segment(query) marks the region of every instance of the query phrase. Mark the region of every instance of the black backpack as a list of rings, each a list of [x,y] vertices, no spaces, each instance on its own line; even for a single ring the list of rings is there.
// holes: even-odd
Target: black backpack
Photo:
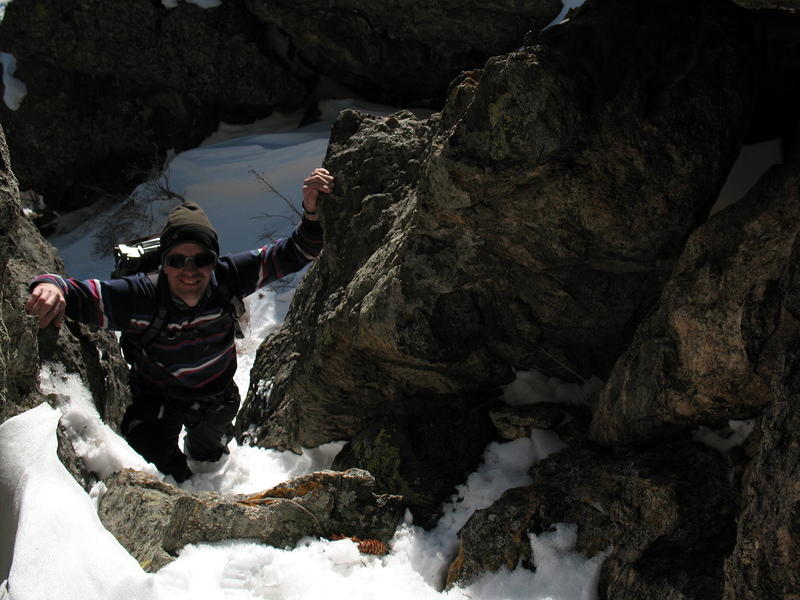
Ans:
[[[161,263],[161,250],[159,233],[121,243],[114,247],[115,264],[110,278],[118,278],[139,273],[149,273],[157,271]]]

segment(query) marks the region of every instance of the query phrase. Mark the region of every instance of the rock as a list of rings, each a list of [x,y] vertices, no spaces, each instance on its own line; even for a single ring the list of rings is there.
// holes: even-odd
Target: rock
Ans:
[[[86,467],[82,459],[78,455],[60,423],[57,432],[57,456],[65,468],[72,476],[82,489],[89,491],[96,480]]]
[[[692,235],[664,291],[657,310],[641,325],[630,347],[618,362],[601,394],[591,427],[591,438],[609,444],[648,443],[681,435],[700,425],[720,426],[730,419],[743,419],[759,414],[771,400],[770,388],[782,375],[781,355],[798,331],[795,319],[782,308],[782,292],[778,283],[782,272],[791,262],[792,247],[800,230],[800,161],[792,161],[767,173],[744,199],[716,215]]]
[[[434,152],[420,187],[421,219],[432,238],[454,247],[458,262],[446,277],[467,288],[471,281],[483,281],[492,292],[475,291],[491,352],[512,364],[531,364],[565,378],[594,374],[604,378],[632,335],[633,327],[654,302],[693,224],[703,219],[738,147],[737,134],[726,124],[730,118],[741,131],[747,126],[753,95],[745,82],[754,75],[747,51],[738,48],[737,28],[743,25],[741,13],[713,3],[677,7],[650,3],[639,12],[626,3],[606,2],[543,34],[540,47],[488,61],[473,100],[439,152]],[[650,33],[658,30],[658,35],[679,35],[682,52],[699,59],[684,73],[685,60],[664,53]],[[690,39],[696,34],[715,36],[715,59]],[[714,147],[698,148],[697,129],[716,131]],[[591,33],[613,22],[619,36],[601,41]],[[727,88],[725,108],[716,102],[712,88]],[[686,104],[710,107],[689,115],[675,108]],[[661,66],[656,80],[648,64],[655,62]],[[684,85],[692,87],[692,100],[684,98]]]
[[[440,404],[428,412],[420,413],[406,419],[385,419],[356,434],[334,461],[333,469],[363,468],[375,476],[377,488],[402,495],[413,515],[415,523],[426,528],[433,528],[441,515],[441,501],[451,493],[455,486],[463,482],[474,469],[477,457],[482,454],[486,446],[494,438],[492,429],[484,409],[463,410],[456,406],[448,408]]]
[[[800,355],[798,348],[800,329],[795,328],[778,360],[781,369],[773,383],[771,401],[764,413],[762,433],[757,455],[746,469],[743,478],[742,510],[738,518],[738,530],[736,546],[725,565],[726,581],[724,599],[729,600],[744,598],[792,598],[800,594],[800,494],[797,483],[800,475]],[[797,326],[800,321],[800,241],[796,237],[780,283],[783,294],[782,308],[795,320]]]
[[[237,420],[243,433],[251,423],[257,425],[253,439],[259,443],[268,439],[275,447],[300,451],[301,446],[311,447],[333,440],[350,438],[381,413],[407,414],[408,393],[397,397],[394,372],[414,377],[429,392],[441,392],[441,379],[435,370],[415,369],[415,362],[390,346],[395,334],[392,329],[380,330],[405,302],[398,292],[389,304],[379,294],[387,285],[400,288],[395,276],[399,268],[397,246],[405,242],[403,228],[412,217],[414,203],[406,197],[416,184],[432,131],[432,125],[405,112],[385,119],[345,110],[333,126],[331,152],[341,152],[334,174],[349,173],[336,182],[336,196],[325,198],[323,206],[336,206],[335,214],[323,213],[326,244],[322,257],[314,263],[294,294],[293,307],[281,332],[268,338],[259,350],[251,376],[251,388]],[[296,375],[309,359],[321,367],[314,377],[318,382],[303,389]],[[411,345],[415,332],[409,329],[403,334]],[[429,407],[430,393],[418,405]],[[380,329],[360,326],[373,323]]]
[[[7,264],[10,255],[8,241],[10,233],[15,229],[20,210],[19,203],[19,193],[17,181],[11,169],[9,153],[2,127],[0,125],[0,281],[5,281],[7,277]],[[5,298],[3,287],[0,285],[0,423],[14,414],[11,399],[15,394],[16,382],[9,375],[8,369],[13,366],[13,358],[11,340],[6,322],[9,311]]]
[[[16,56],[17,77],[26,84],[28,93],[17,112],[0,105],[0,119],[5,124],[18,178],[24,188],[36,188],[52,208],[66,210],[84,206],[113,193],[128,194],[134,185],[146,179],[153,167],[160,167],[167,150],[192,148],[217,128],[219,121],[248,122],[267,115],[275,109],[288,110],[304,106],[307,89],[270,48],[270,33],[234,0],[228,0],[209,10],[185,2],[170,10],[158,2],[39,0],[17,0],[8,6],[0,28],[4,51]]]
[[[696,444],[683,442],[640,453],[626,452],[608,453],[589,446],[568,448],[531,468],[532,485],[509,490],[493,506],[475,513],[459,534],[460,548],[448,572],[448,585],[466,584],[482,574],[519,565],[534,568],[536,557],[532,555],[529,534],[547,533],[558,523],[578,523],[577,551],[590,558],[605,553],[598,589],[598,597],[619,600],[662,598],[677,600],[721,598],[723,561],[734,545],[736,500],[721,456]]]
[[[103,523],[146,570],[154,572],[175,558],[179,550],[187,544],[235,539],[253,539],[278,548],[291,548],[301,539],[309,536],[333,538],[341,535],[389,541],[402,518],[404,507],[402,497],[374,494],[374,480],[369,473],[357,470],[343,472],[323,471],[296,478],[261,493],[252,495],[224,496],[213,493],[190,494],[143,473],[125,469],[104,480],[106,489],[99,503],[99,514]]]
[[[501,440],[508,441],[530,436],[533,429],[555,430],[562,438],[569,439],[586,433],[591,415],[587,406],[541,402],[528,405],[516,406],[501,406],[491,410],[490,415],[493,424]]]
[[[300,4],[289,1],[246,0],[247,8],[265,22],[273,24],[288,37],[289,43],[302,61],[338,82],[365,92],[376,100],[388,100],[394,104],[405,104],[442,98],[451,80],[463,70],[479,67],[491,56],[502,54],[519,47],[526,32],[540,30],[559,14],[562,4],[556,0],[539,0],[527,3],[503,0],[488,5],[480,0],[453,0],[431,3],[414,0],[398,0],[388,3],[376,3],[363,0],[313,0]]]
[[[442,115],[421,122],[405,112],[384,119],[344,112],[334,126],[325,165],[337,178],[335,193],[321,202],[326,248],[301,285],[282,330],[261,346],[252,372],[252,384],[239,419],[240,431],[254,444],[295,450],[341,439],[354,439],[377,422],[412,422],[439,405],[454,415],[489,409],[496,387],[512,381],[513,369],[535,369],[566,379],[606,377],[643,317],[651,310],[692,228],[704,220],[726,176],[748,126],[755,95],[753,49],[739,34],[748,27],[746,12],[726,2],[649,2],[645,5],[609,0],[540,35],[537,46],[490,59],[481,72],[461,76]]]

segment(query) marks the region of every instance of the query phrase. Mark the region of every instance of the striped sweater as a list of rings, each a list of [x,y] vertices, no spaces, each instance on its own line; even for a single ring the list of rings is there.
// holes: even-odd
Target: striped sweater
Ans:
[[[157,313],[159,302],[169,302],[167,321],[160,333],[142,353],[135,353],[134,371],[145,383],[158,388],[166,394],[185,397],[213,395],[223,391],[231,381],[236,369],[235,335],[234,320],[228,309],[229,303],[218,294],[219,282],[225,281],[235,294],[244,297],[272,281],[300,270],[322,250],[322,230],[319,223],[304,219],[290,237],[259,249],[220,257],[203,300],[195,307],[189,307],[169,293],[158,293],[166,285],[165,276],[160,274],[156,285],[145,273],[111,280],[80,280],[53,274],[40,275],[31,282],[30,289],[43,282],[56,284],[64,293],[66,301],[66,316],[79,322],[123,332],[123,348],[127,340],[134,342],[148,327]]]

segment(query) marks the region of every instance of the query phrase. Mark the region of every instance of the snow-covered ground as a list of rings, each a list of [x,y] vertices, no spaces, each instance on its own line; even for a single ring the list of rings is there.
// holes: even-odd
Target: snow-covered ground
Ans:
[[[157,473],[100,421],[86,387],[73,375],[65,375],[52,365],[45,365],[41,373],[44,392],[55,394],[59,410],[44,405],[0,425],[0,501],[12,510],[11,520],[17,527],[9,580],[12,599],[23,600],[38,598],[118,600],[129,599],[317,599],[330,598],[379,599],[517,599],[588,600],[595,597],[596,581],[603,556],[588,558],[573,552],[578,526],[560,523],[554,532],[530,537],[538,572],[518,569],[485,576],[468,587],[440,592],[444,573],[456,550],[456,533],[475,510],[490,505],[506,489],[528,483],[527,469],[535,462],[564,446],[551,432],[534,431],[530,438],[488,445],[482,464],[458,490],[437,527],[428,533],[407,520],[398,528],[387,557],[362,556],[350,541],[305,540],[292,550],[280,550],[244,540],[186,546],[175,561],[154,575],[146,574],[102,526],[95,513],[95,499],[103,490],[98,484],[88,496],[69,476],[55,455],[55,428],[60,416],[76,449],[90,467],[102,475],[126,466]],[[341,444],[334,443],[297,455],[253,448],[240,448],[232,441],[230,458],[213,472],[198,474],[180,486],[188,490],[213,490],[232,493],[256,492],[299,474],[328,467]],[[524,396],[573,401],[585,391],[536,376],[518,382],[513,393],[518,401]],[[8,530],[3,526],[2,545],[8,549]]]

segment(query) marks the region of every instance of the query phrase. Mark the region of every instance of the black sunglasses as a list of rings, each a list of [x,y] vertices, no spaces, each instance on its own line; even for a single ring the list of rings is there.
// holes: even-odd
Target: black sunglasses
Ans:
[[[165,257],[165,264],[172,268],[179,269],[184,268],[185,265],[192,265],[196,268],[202,268],[211,265],[216,262],[217,258],[213,252],[204,252],[193,256],[186,256],[179,254],[170,254]]]

